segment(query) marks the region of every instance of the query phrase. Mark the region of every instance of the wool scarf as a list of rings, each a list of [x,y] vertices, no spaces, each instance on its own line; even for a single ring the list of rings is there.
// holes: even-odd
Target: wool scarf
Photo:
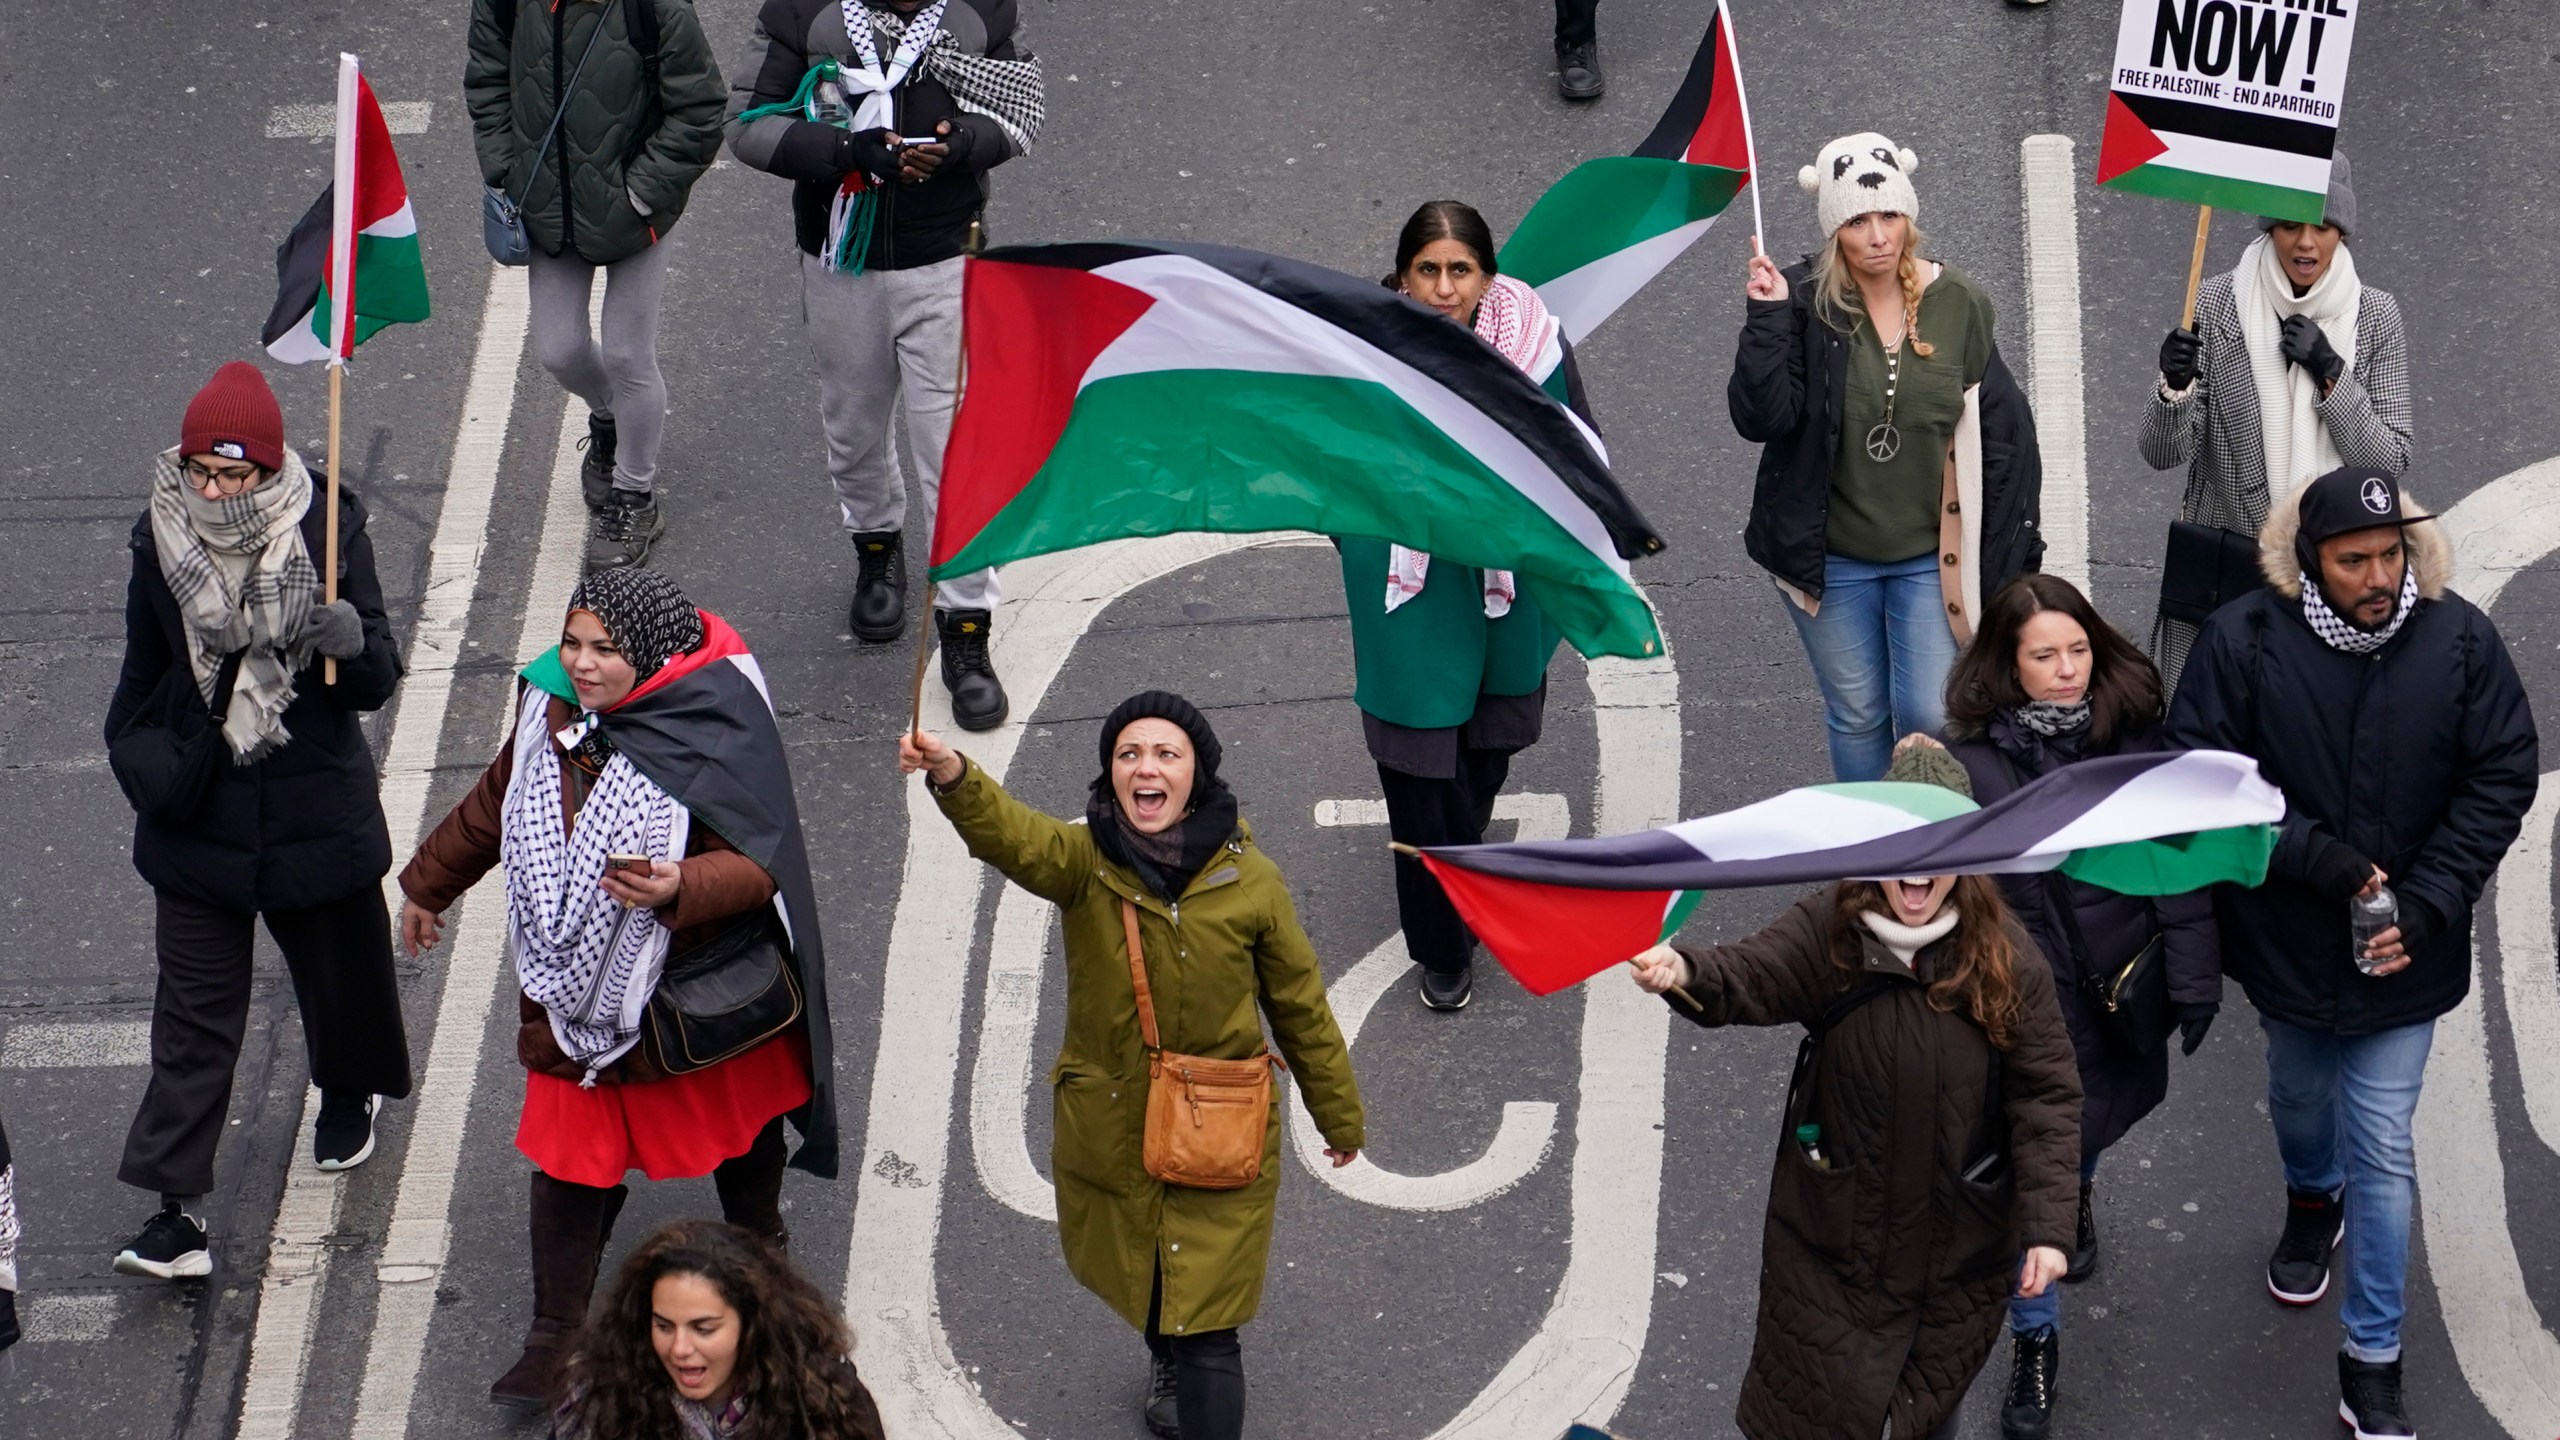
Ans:
[[[2325,643],[2344,654],[2368,654],[2381,648],[2395,636],[2412,611],[2418,597],[2418,583],[2414,564],[2405,569],[2397,606],[2390,622],[2373,631],[2362,630],[2334,612],[2326,601],[2316,580],[2306,574],[2302,588],[2302,608],[2306,620]]]
[[[2012,718],[2022,727],[2047,738],[2080,731],[2088,727],[2092,712],[2090,702],[2084,699],[2068,704],[2045,701],[2031,701],[2011,709]]]
[[[2246,251],[2234,272],[2234,297],[2259,407],[2261,438],[2270,498],[2279,500],[2307,481],[2344,465],[2316,408],[2322,398],[2319,383],[2302,367],[2290,364],[2281,352],[2281,324],[2288,317],[2305,314],[2318,323],[2333,349],[2350,370],[2355,365],[2361,286],[2350,248],[2341,242],[2327,271],[2304,295],[2296,296],[2270,236],[2262,234]]]
[[[1230,788],[1211,778],[1206,793],[1197,795],[1192,808],[1177,824],[1150,836],[1129,828],[1106,775],[1097,779],[1089,791],[1087,819],[1090,832],[1104,857],[1134,870],[1150,892],[1169,902],[1178,898],[1236,832],[1240,806]]]
[[[1533,365],[1560,333],[1561,323],[1531,286],[1512,277],[1496,275],[1479,301],[1472,326],[1475,335],[1534,380]],[[1427,553],[1400,545],[1391,545],[1384,608],[1390,614],[1425,589],[1431,557]],[[1483,613],[1489,620],[1507,616],[1517,597],[1516,577],[1510,570],[1487,569],[1482,572]]]
[[[296,677],[314,652],[307,625],[321,594],[320,578],[299,531],[312,499],[312,479],[298,453],[284,450],[284,466],[264,483],[234,496],[208,498],[185,479],[177,446],[157,458],[150,504],[151,528],[163,576],[173,595],[187,636],[188,660],[198,689],[211,704],[223,659],[232,652],[247,649],[221,729],[237,764],[255,763],[291,740],[280,717],[296,696]]]
[[[1959,915],[1950,901],[1935,919],[1918,926],[1906,925],[1880,912],[1864,911],[1859,917],[1865,925],[1906,967],[1912,966],[1919,950],[1951,933],[1958,925]]]

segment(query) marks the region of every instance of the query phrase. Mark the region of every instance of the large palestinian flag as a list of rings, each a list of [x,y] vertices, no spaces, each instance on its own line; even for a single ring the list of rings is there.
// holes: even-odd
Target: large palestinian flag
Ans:
[[[1500,270],[1533,286],[1559,318],[1568,341],[1579,342],[1704,234],[1753,174],[1754,154],[1746,102],[1726,5],[1719,3],[1686,77],[1659,123],[1632,155],[1586,160],[1542,195],[1499,252]]]
[[[260,336],[271,356],[290,364],[344,357],[385,325],[423,321],[430,311],[414,212],[381,110],[353,55],[341,54],[335,176],[277,250],[278,296]]]
[[[1532,993],[1545,994],[1581,981],[1669,938],[1705,890],[1972,873],[2031,873],[2058,869],[2072,878],[2129,895],[2176,894],[2223,882],[2254,885],[2264,878],[2285,800],[2246,757],[2214,750],[2099,757],[2051,772],[1986,808],[1942,787],[1891,781],[1799,788],[1737,810],[1631,835],[1591,839],[1424,849],[1420,854],[1476,935]]]
[[[936,578],[1129,536],[1295,529],[1397,542],[1457,564],[1514,570],[1535,579],[1540,607],[1583,655],[1659,655],[1654,616],[1631,580],[1628,559],[1663,547],[1612,477],[1596,434],[1472,332],[1375,283],[1299,262],[1221,246],[1107,243],[1005,248],[968,261],[964,304],[966,384],[943,469],[929,574]]]

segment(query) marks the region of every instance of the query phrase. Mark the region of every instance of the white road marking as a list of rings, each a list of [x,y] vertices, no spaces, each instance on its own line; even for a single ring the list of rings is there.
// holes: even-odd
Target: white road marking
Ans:
[[[1384,799],[1368,798],[1350,799],[1329,799],[1316,802],[1313,811],[1314,822],[1321,827],[1383,826],[1389,823]]]
[[[265,127],[266,139],[321,138],[335,136],[335,103],[278,105],[272,108]],[[380,104],[388,132],[396,136],[424,133],[432,121],[433,101],[388,101]]]
[[[150,1063],[149,1021],[126,1022],[38,1022],[13,1025],[0,1040],[0,1068],[68,1068],[102,1066],[138,1066]]]
[[[991,940],[978,1050],[971,1078],[970,1117],[974,1156],[982,1184],[1001,1204],[1029,1218],[1051,1224],[1057,1220],[1052,1182],[1040,1173],[1029,1151],[1026,1114],[1033,1074],[1033,1048],[1049,940],[1058,928],[1056,907],[1025,890],[1009,884],[1003,887]]]
[[[2528,1116],[2545,1147],[2560,1152],[2560,1064],[2553,1057],[2560,1057],[2560,957],[2556,957],[2551,884],[2555,822],[2560,824],[2560,770],[2543,774],[2535,801],[2524,820],[2519,837],[2501,864],[2496,902],[2498,964],[2511,1039]]]
[[[2088,471],[2084,412],[2080,278],[2073,141],[2064,135],[2026,136],[2021,145],[2026,273],[2030,334],[2030,387],[2043,466],[2042,527],[2047,546],[2042,568],[2087,592],[2090,582]]]
[[[414,849],[423,817],[427,786],[449,715],[452,681],[477,582],[529,313],[523,270],[493,266],[430,556],[429,574],[392,725],[382,787],[383,809],[400,858]],[[244,1385],[237,1440],[289,1440],[295,1429],[309,1353],[311,1324],[323,1286],[342,1189],[340,1177],[318,1171],[305,1161],[302,1142],[316,1119],[318,1091],[309,1089],[270,1242]],[[396,907],[396,864],[384,887]]]
[[[81,1343],[109,1340],[124,1309],[123,1294],[42,1294],[26,1297],[21,1323],[25,1340],[30,1343],[66,1342]]]

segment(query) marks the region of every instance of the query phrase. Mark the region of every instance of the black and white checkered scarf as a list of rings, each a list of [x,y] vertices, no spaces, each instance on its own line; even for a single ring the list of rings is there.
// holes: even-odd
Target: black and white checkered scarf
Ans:
[[[2048,701],[2030,701],[2011,709],[2012,718],[2021,726],[2039,735],[2049,738],[2086,729],[2091,719],[2091,702],[2085,700],[2064,704]]]
[[[313,483],[301,457],[287,448],[283,467],[265,483],[235,496],[208,499],[185,479],[177,446],[158,455],[148,511],[161,570],[185,626],[189,664],[199,690],[210,705],[224,656],[247,648],[222,728],[236,764],[255,763],[291,739],[280,718],[295,697],[296,677],[313,653],[307,622],[320,600],[321,582],[299,529],[312,501]]]
[[[1044,87],[1039,58],[1026,53],[1011,61],[964,53],[948,30],[940,30],[916,59],[916,72],[929,73],[944,85],[961,111],[991,117],[1005,132],[1017,155],[1027,153],[1040,133],[1044,119]],[[911,19],[881,5],[844,0],[848,37],[853,41],[857,58],[862,58],[868,38],[852,21],[857,9],[866,16],[875,35],[885,40],[892,53],[903,43]],[[937,4],[928,13],[937,23],[944,8]]]
[[[2419,595],[2415,565],[2406,566],[2397,607],[2389,622],[2375,631],[2363,631],[2335,613],[2327,603],[2318,583],[2309,573],[2304,576],[2302,588],[2302,610],[2307,621],[2324,642],[2345,654],[2367,654],[2388,644],[2411,613]]]

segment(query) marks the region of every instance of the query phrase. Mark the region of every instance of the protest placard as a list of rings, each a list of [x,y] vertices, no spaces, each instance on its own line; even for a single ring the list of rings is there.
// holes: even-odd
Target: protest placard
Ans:
[[[2100,185],[2277,219],[2317,224],[2323,220],[2331,157],[2344,99],[2355,12],[2364,0],[2124,0],[2096,179]]]

